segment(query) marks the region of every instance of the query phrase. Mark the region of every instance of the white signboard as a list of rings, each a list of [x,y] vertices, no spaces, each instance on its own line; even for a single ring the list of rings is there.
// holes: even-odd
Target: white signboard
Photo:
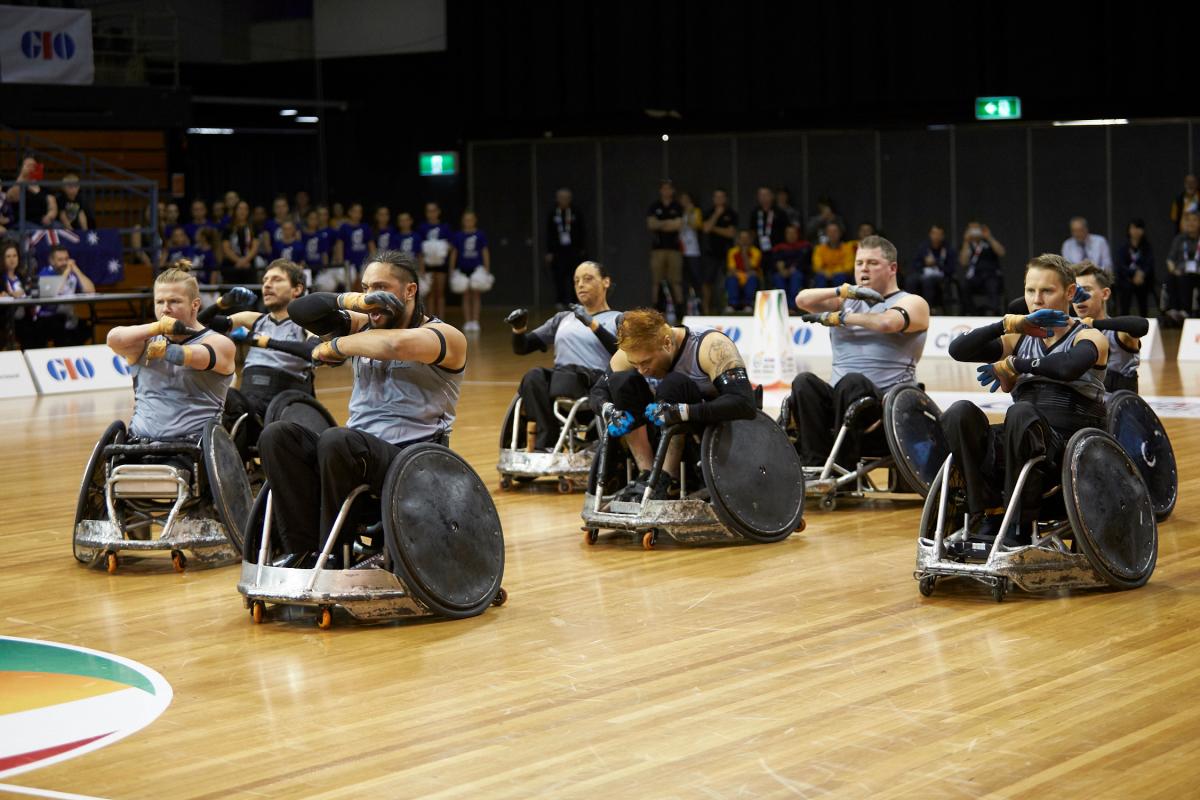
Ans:
[[[1184,323],[1181,334],[1177,361],[1195,361],[1200,360],[1200,319],[1187,319]]]
[[[127,362],[105,345],[84,346],[28,350],[24,353],[31,373],[40,394],[59,394],[121,388],[132,389],[132,380]]]
[[[11,83],[92,84],[94,79],[94,68],[91,11],[86,10],[0,5],[0,82]]]
[[[0,352],[0,398],[15,398],[37,396],[37,390],[24,357],[20,351]]]

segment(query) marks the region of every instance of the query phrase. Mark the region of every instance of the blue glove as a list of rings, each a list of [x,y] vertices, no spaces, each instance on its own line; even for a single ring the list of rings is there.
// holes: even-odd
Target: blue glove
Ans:
[[[983,388],[988,388],[990,392],[996,392],[1000,387],[1000,381],[996,374],[992,364],[986,364],[977,368],[977,378]]]
[[[1056,309],[1041,309],[1025,316],[1014,314],[1006,315],[1004,319],[1004,331],[1008,334],[1017,333],[1042,338],[1050,336],[1053,328],[1065,327],[1069,326],[1069,319],[1066,313]]]
[[[1083,286],[1076,284],[1076,290],[1071,301],[1074,304],[1085,302],[1091,298],[1090,292],[1089,294]]]
[[[217,304],[220,308],[225,309],[250,306],[256,302],[256,294],[251,290],[242,286],[236,286],[218,299]]]
[[[1006,389],[1005,382],[1010,387],[1014,384],[1019,376],[1014,367],[1012,356],[1000,361],[984,365],[977,368],[977,378],[983,388],[988,388],[990,392],[995,392],[1000,389]]]
[[[650,422],[659,427],[677,424],[683,421],[682,414],[683,404],[650,403],[645,407],[645,415]]]
[[[619,437],[626,435],[633,429],[635,420],[632,414],[627,411],[620,411],[614,410],[607,418],[607,430],[609,435]]]
[[[228,334],[228,337],[237,343],[242,343],[248,341],[251,335],[250,330],[244,326],[240,326]]]

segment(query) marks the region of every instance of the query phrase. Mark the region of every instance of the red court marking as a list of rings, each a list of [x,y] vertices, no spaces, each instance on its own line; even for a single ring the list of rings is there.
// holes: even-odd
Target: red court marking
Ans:
[[[109,735],[114,732],[109,732],[73,742],[39,750],[15,755],[0,759],[0,771],[27,764],[33,763],[83,746]]]

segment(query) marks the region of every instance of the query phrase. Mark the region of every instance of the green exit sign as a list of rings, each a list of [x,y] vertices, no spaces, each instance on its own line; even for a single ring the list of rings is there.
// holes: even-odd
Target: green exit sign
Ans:
[[[1021,119],[1021,109],[1020,98],[1016,96],[1000,96],[998,97],[977,97],[975,101],[975,118],[979,120],[994,120]]]
[[[457,171],[457,152],[421,152],[419,156],[419,175],[424,176],[454,175]]]

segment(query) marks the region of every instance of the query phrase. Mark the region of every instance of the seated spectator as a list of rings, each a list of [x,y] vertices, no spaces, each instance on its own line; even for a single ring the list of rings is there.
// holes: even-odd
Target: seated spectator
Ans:
[[[257,283],[255,260],[259,256],[260,241],[255,235],[251,225],[249,205],[244,201],[239,201],[233,210],[233,219],[223,235],[222,250],[223,255],[222,272],[224,278],[234,283],[251,284]]]
[[[824,242],[814,248],[812,256],[812,288],[834,288],[846,282],[853,282],[853,274],[856,246],[854,242],[843,241],[843,231],[839,222],[829,222],[825,227]]]
[[[738,233],[736,245],[728,251],[726,286],[727,302],[726,313],[745,310],[746,306],[752,306],[762,278],[761,268],[762,252],[755,244],[754,235],[748,230],[743,230]]]
[[[193,245],[197,244],[197,236],[201,229],[216,227],[208,220],[208,211],[206,202],[198,198],[193,200],[190,210],[192,220],[183,226],[189,240]]]
[[[783,213],[786,219],[786,224],[791,225],[800,225],[800,212],[791,205],[790,200],[790,190],[785,186],[778,186],[775,191],[776,205]]]
[[[1000,260],[1006,253],[1004,246],[993,236],[988,226],[972,219],[964,230],[963,243],[959,253],[959,261],[963,268],[963,276],[960,283],[960,298],[967,315],[987,315],[1000,314],[1002,306],[1003,278]],[[985,301],[978,305],[974,299],[981,294]]]
[[[1184,177],[1184,188],[1182,193],[1176,197],[1171,206],[1170,217],[1177,233],[1182,232],[1183,215],[1187,213],[1200,213],[1200,186],[1195,175],[1189,174]]]
[[[58,220],[64,229],[78,231],[86,231],[91,229],[91,211],[85,206],[80,195],[79,176],[73,173],[67,173],[62,179],[64,184],[60,195],[57,199],[57,204],[59,208]]]
[[[88,322],[79,320],[74,305],[38,305],[34,321],[33,342],[35,347],[44,348],[51,342],[56,346],[83,345],[91,336],[91,327]],[[60,278],[53,296],[58,297],[80,294],[89,294],[95,291],[94,283],[81,271],[64,246],[56,245],[50,249],[48,265],[39,272],[39,285],[42,278]]]
[[[302,237],[294,221],[289,217],[283,221],[272,238],[271,262],[282,260],[293,263],[298,263],[302,261],[303,251],[303,242]]]
[[[791,310],[796,311],[795,298],[800,290],[807,287],[811,268],[812,248],[809,242],[801,238],[799,225],[790,223],[785,230],[785,241],[774,247],[767,257],[771,266],[771,280],[774,288],[784,290]]]
[[[911,271],[906,280],[906,291],[922,296],[930,306],[938,308],[940,313],[944,313],[946,303],[945,290],[957,277],[958,262],[957,253],[946,242],[945,229],[936,224],[931,226],[927,240],[917,250],[911,264]]]
[[[329,265],[332,246],[332,236],[328,228],[321,225],[321,215],[318,209],[310,209],[305,216],[304,227],[301,233],[304,255],[303,264],[313,276]],[[328,210],[324,209],[326,220],[328,219]]]
[[[7,202],[19,215],[22,187],[24,187],[24,206],[26,223],[36,226],[49,227],[58,219],[57,200],[53,194],[41,187],[39,182],[44,177],[44,167],[31,155],[27,155],[22,161],[16,180],[6,193]]]
[[[180,260],[192,261],[193,248],[183,226],[175,226],[167,240],[158,265],[160,269],[171,263]]]
[[[1149,317],[1148,297],[1151,289],[1155,284],[1155,267],[1153,251],[1149,240],[1146,236],[1144,220],[1135,218],[1129,223],[1126,239],[1114,253],[1115,292],[1120,316],[1128,316],[1136,299],[1138,308],[1137,315],[1144,317]]]
[[[221,241],[219,232],[214,227],[203,227],[197,230],[196,239],[191,251],[191,260],[193,272],[201,282],[208,284],[215,284],[220,283],[222,278],[220,270],[221,256]]]
[[[33,339],[32,318],[34,309],[27,306],[5,307],[0,304],[0,350],[21,349],[32,346]],[[0,284],[0,297],[19,298],[27,296],[26,280],[22,266],[21,251],[16,241],[4,239],[0,244],[0,263],[3,269],[3,280]]]
[[[874,223],[868,221],[864,221],[857,227],[856,243],[861,241],[871,236],[879,235]]]
[[[160,224],[161,234],[164,241],[168,241],[175,228],[181,226],[180,213],[179,206],[173,202],[168,202],[162,208],[160,214]]]
[[[374,216],[374,225],[372,231],[372,237],[369,243],[371,255],[380,250],[393,250],[398,241],[398,232],[391,224],[391,215],[389,207],[381,206],[376,209]]]
[[[1166,285],[1169,308],[1166,314],[1172,321],[1181,322],[1184,318],[1196,315],[1196,289],[1200,287],[1200,214],[1193,212],[1185,212],[1181,222],[1181,231],[1174,239],[1167,256],[1168,275]]]
[[[807,223],[807,239],[816,246],[827,242],[828,225],[835,222],[843,232],[845,228],[845,222],[834,210],[832,202],[829,198],[820,198],[817,202],[817,214],[811,217]]]
[[[1061,249],[1061,255],[1071,264],[1089,260],[1101,268],[1111,271],[1112,267],[1112,258],[1107,240],[1103,236],[1089,233],[1087,220],[1081,216],[1075,216],[1070,221],[1070,235],[1063,243]]]

